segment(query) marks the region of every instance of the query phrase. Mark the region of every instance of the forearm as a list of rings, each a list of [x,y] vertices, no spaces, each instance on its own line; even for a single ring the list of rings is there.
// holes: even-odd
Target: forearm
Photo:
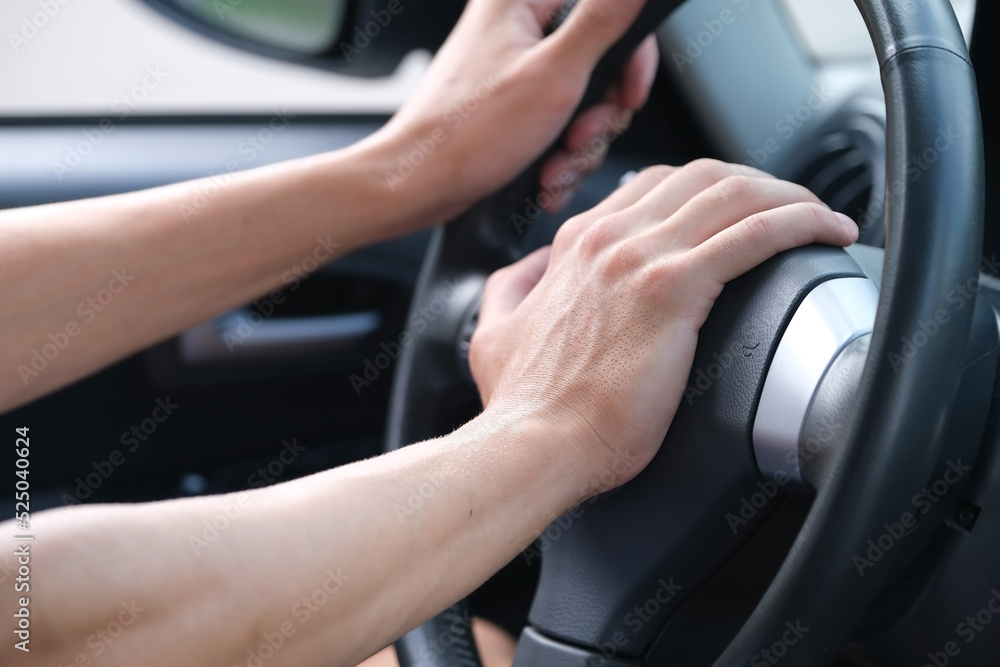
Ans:
[[[114,665],[243,664],[261,644],[281,644],[268,665],[352,665],[478,586],[532,541],[551,520],[582,499],[581,466],[559,455],[561,435],[534,420],[498,419],[486,414],[447,437],[300,480],[242,494],[140,505],[61,509],[36,517],[32,567],[33,655],[56,664],[69,664],[80,652]],[[129,628],[98,656],[99,634],[133,602],[142,610]],[[12,613],[10,595],[5,595],[2,611]],[[215,522],[218,536],[205,527]]]
[[[316,265],[363,245],[413,230],[435,215],[429,203],[389,188],[383,174],[402,149],[381,137],[342,151],[239,173],[116,196],[0,212],[0,371],[0,411],[31,400],[200,321],[276,289],[289,293]]]

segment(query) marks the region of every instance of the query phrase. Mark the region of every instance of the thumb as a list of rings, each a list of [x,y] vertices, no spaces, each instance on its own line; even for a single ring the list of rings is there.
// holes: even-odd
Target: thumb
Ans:
[[[552,246],[545,246],[531,253],[517,262],[498,271],[491,275],[485,286],[479,319],[480,326],[487,327],[506,317],[515,310],[541,280],[547,268]]]
[[[645,4],[645,0],[580,0],[567,17],[565,23],[556,30],[551,37],[551,42],[557,64],[571,68],[580,67],[589,71],[612,45],[623,35],[635,20]]]

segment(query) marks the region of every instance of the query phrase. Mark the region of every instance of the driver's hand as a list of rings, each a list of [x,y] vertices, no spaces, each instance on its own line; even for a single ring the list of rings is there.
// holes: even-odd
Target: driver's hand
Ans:
[[[828,208],[804,188],[743,167],[701,159],[680,168],[662,166],[648,169],[592,210],[565,222],[551,245],[492,275],[486,286],[478,328],[472,340],[471,367],[488,413],[546,419],[566,434],[560,450],[578,459],[592,485],[580,500],[627,481],[652,459],[665,435],[681,399],[693,359],[699,331],[724,284],[783,250],[816,242],[845,247],[857,239],[856,223]]]
[[[380,134],[393,148],[386,161],[385,179],[393,191],[401,190],[418,199],[440,198],[424,214],[435,222],[456,214],[512,180],[558,137],[584,94],[592,69],[606,50],[625,32],[644,4],[643,0],[581,0],[561,27],[548,37],[542,38],[562,0],[471,0],[458,24],[436,56],[421,85]],[[551,211],[559,209],[579,187],[582,178],[599,166],[610,142],[626,129],[634,112],[644,105],[656,71],[658,56],[654,39],[650,38],[639,48],[617,83],[600,103],[575,119],[561,148],[544,169],[538,204]]]

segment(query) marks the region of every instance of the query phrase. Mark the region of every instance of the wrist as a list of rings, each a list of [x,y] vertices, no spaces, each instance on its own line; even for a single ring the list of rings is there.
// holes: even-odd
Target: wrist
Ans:
[[[558,516],[586,500],[625,483],[637,473],[643,463],[635,453],[624,447],[611,452],[605,444],[597,440],[591,426],[567,413],[501,405],[492,402],[483,413],[466,426],[492,433],[491,446],[499,445],[520,474],[543,485],[551,495],[554,516]]]
[[[474,202],[468,199],[472,189],[463,173],[464,161],[456,152],[455,139],[446,123],[420,119],[396,117],[362,143],[376,167],[378,179],[388,198],[394,200],[406,212],[413,229],[429,227],[449,221],[464,211]]]
[[[517,421],[538,460],[530,461],[534,465],[548,465],[560,475],[559,479],[565,481],[569,508],[624,484],[634,477],[649,463],[653,450],[638,447],[626,437],[612,442],[598,434],[596,424],[572,410],[538,404],[530,408],[519,408],[502,405],[499,401],[492,401],[482,416],[493,419],[498,423]]]
[[[317,207],[327,210],[322,216],[328,219],[330,210],[338,211],[339,233],[349,232],[352,248],[405,235],[437,224],[446,219],[447,210],[440,193],[447,190],[433,179],[428,170],[417,170],[406,179],[399,180],[400,165],[406,163],[406,139],[399,131],[383,128],[359,142],[344,149],[307,158],[303,162],[299,187],[317,195]]]

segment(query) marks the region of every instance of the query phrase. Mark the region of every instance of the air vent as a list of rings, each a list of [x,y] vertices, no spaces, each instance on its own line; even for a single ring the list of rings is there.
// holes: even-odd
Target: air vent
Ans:
[[[812,146],[804,165],[793,179],[808,188],[833,209],[849,216],[860,226],[862,243],[880,246],[884,244],[884,129],[880,122],[866,115],[857,115],[840,124],[841,128],[826,134]]]

